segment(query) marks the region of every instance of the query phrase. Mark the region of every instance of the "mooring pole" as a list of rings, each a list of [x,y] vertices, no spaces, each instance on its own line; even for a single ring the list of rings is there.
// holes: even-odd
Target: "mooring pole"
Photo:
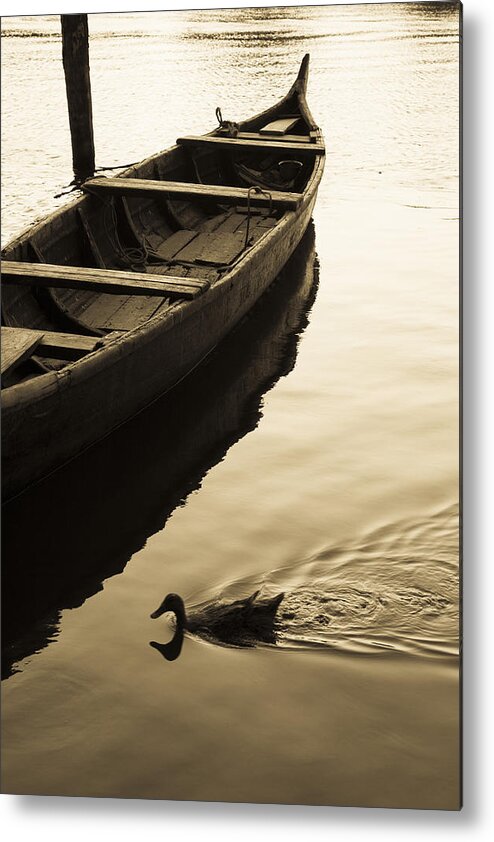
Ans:
[[[91,92],[89,68],[88,19],[86,14],[61,15],[62,38],[63,44],[62,53],[67,95],[72,147],[73,166],[75,183],[79,184],[94,175],[95,165],[94,139],[93,134]]]

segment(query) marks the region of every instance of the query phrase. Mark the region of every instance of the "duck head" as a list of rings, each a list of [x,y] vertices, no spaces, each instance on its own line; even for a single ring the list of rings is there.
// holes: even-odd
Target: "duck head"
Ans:
[[[177,628],[187,628],[187,619],[183,600],[178,594],[170,593],[165,598],[159,607],[150,615],[153,619],[158,618],[163,614],[167,612],[175,613]]]

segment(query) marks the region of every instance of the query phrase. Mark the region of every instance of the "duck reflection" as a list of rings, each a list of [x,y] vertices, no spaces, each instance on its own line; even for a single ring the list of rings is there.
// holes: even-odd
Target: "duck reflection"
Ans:
[[[168,660],[174,660],[179,656],[182,646],[184,630],[188,631],[212,642],[233,646],[251,648],[259,643],[274,644],[276,640],[274,624],[277,611],[284,597],[284,592],[272,597],[260,597],[260,590],[247,597],[230,602],[216,599],[196,607],[192,613],[188,615],[182,598],[176,594],[171,593],[167,595],[159,607],[150,615],[154,620],[166,613],[174,614],[176,631],[173,640],[167,644],[150,643]]]
[[[317,270],[313,224],[279,277],[245,319],[192,374],[167,395],[47,479],[3,507],[2,676],[15,672],[15,663],[46,646],[57,636],[61,610],[78,606],[102,588],[103,580],[121,572],[132,555],[142,547],[150,535],[162,529],[172,511],[199,487],[208,470],[222,459],[231,446],[259,424],[262,396],[295,365],[299,335],[304,331],[317,288]]]
[[[150,641],[150,646],[155,649],[168,661],[174,661],[180,656],[184,638],[184,631],[180,627],[176,626],[174,636],[171,641],[165,644],[159,643],[155,641]]]

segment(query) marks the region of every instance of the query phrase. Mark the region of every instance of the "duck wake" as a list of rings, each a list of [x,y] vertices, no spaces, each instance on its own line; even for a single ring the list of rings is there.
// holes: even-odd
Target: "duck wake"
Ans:
[[[265,597],[284,590],[285,596],[277,612],[274,624],[275,645],[284,648],[322,649],[359,653],[404,653],[432,658],[457,658],[459,648],[458,508],[452,506],[420,521],[394,523],[371,533],[353,546],[324,548],[311,557],[266,574],[261,581],[251,578],[230,583],[221,593],[221,599],[228,600],[261,588]]]

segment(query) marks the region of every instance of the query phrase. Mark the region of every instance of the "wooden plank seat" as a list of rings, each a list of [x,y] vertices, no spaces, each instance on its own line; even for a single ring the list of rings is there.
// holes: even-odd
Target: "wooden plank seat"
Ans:
[[[283,141],[284,144],[289,143],[316,143],[316,138],[310,135],[303,135],[287,134],[282,136],[277,136],[277,140]],[[269,135],[263,134],[256,132],[239,132],[235,137],[239,139],[250,140],[259,140],[265,145],[269,145],[273,138]]]
[[[247,201],[248,193],[248,188],[193,183],[131,178],[110,178],[98,177],[86,181],[83,186],[84,191],[101,195],[106,192],[116,195],[145,196],[164,194],[189,198],[214,199],[223,204],[236,204],[240,201]],[[272,197],[272,208],[296,209],[302,198],[301,194],[273,190],[269,192]],[[267,205],[271,202],[266,195],[251,193],[251,203]]]
[[[18,327],[1,327],[2,355],[2,374],[11,370],[34,353],[40,357],[49,357],[71,361],[76,360],[93,351],[101,341],[101,337],[80,335],[29,329]],[[21,357],[17,357],[14,364],[9,364],[9,358],[14,347],[18,347],[22,341],[26,344],[26,353]],[[27,348],[28,341],[30,345],[29,352]]]
[[[288,142],[284,140],[260,139],[244,139],[235,137],[211,136],[190,136],[182,137],[177,139],[177,144],[182,145],[209,145],[213,147],[217,146],[244,151],[251,149],[267,149],[274,152],[284,152],[291,151],[306,155],[310,154],[315,155],[325,153],[325,146],[320,143]]]
[[[101,344],[103,338],[96,336],[90,336],[75,334],[70,334],[48,331],[40,332],[41,339],[36,351],[36,356],[47,357],[52,357],[71,361],[76,360],[95,350],[98,344]]]
[[[259,129],[261,134],[276,135],[274,136],[285,135],[299,122],[300,118],[299,116],[283,118],[271,122]]]
[[[41,338],[36,331],[25,329],[20,329],[1,327],[1,375],[4,376],[8,374],[12,371],[31,355],[39,343]]]
[[[164,296],[175,296],[191,299],[203,294],[210,286],[209,281],[202,279],[186,278],[142,273],[84,267],[12,261],[2,261],[1,267],[3,283],[59,288],[84,289],[96,292],[116,294]]]

